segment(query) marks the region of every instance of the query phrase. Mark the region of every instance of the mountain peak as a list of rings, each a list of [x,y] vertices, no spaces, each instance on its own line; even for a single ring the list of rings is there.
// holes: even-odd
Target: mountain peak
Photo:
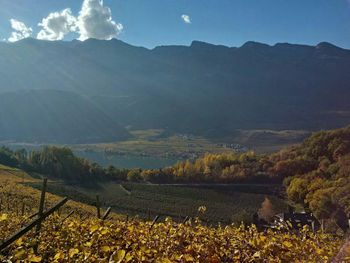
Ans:
[[[194,40],[194,42],[193,40],[190,46],[192,48],[201,48],[205,47],[216,48],[214,47],[228,48],[227,46],[223,45],[217,45],[201,41]]]
[[[321,42],[315,47],[318,48],[338,48],[338,47],[328,42]]]
[[[29,38],[25,38],[15,42],[15,43],[20,44],[38,44],[42,42],[48,42],[50,41],[40,40],[36,38],[28,37]]]
[[[271,47],[270,45],[263,43],[253,41],[249,41],[247,42],[240,47],[241,48],[245,48],[243,49],[250,48],[248,49],[254,48],[252,49],[261,48],[267,48]]]

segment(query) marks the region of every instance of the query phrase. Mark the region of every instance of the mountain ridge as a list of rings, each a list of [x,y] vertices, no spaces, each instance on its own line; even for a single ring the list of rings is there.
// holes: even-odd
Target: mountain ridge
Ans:
[[[107,130],[117,122],[116,139],[122,127],[129,127],[133,129],[145,129],[160,128],[176,133],[187,133],[205,136],[220,137],[237,129],[303,129],[312,130],[336,128],[347,125],[350,121],[347,115],[336,113],[350,111],[350,106],[346,98],[350,97],[350,51],[322,41],[316,46],[282,43],[271,45],[250,41],[239,47],[230,47],[197,41],[193,41],[190,46],[161,46],[150,49],[134,46],[117,39],[107,41],[92,39],[83,42],[75,40],[70,42],[63,41],[53,42],[30,39],[26,39],[11,44],[7,43],[0,45],[0,93],[22,90],[65,90],[68,101],[71,92],[89,99],[83,101],[103,113],[105,122],[99,124]],[[81,112],[87,123],[93,124],[96,120]],[[80,139],[88,143],[90,136],[85,136],[83,131]],[[102,141],[113,140],[109,132],[106,138],[100,135]],[[5,111],[14,111],[16,102]]]

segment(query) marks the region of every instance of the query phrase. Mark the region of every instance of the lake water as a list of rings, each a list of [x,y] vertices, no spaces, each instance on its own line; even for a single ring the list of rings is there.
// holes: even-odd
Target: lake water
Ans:
[[[78,156],[88,159],[101,165],[105,167],[112,165],[118,168],[132,168],[153,169],[162,168],[173,165],[179,160],[169,158],[147,157],[127,155],[121,156],[123,155],[115,155],[105,154],[104,152],[76,151],[74,153]]]

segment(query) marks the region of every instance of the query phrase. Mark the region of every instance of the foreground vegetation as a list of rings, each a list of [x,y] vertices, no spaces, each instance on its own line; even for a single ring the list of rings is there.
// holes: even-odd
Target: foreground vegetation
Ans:
[[[151,222],[133,221],[112,221],[104,222],[90,218],[83,221],[75,218],[70,219],[61,224],[61,220],[57,215],[44,222],[41,234],[36,239],[32,233],[18,240],[4,255],[0,256],[1,262],[7,259],[13,262],[20,260],[27,260],[31,262],[136,262],[274,262],[328,262],[336,256],[342,244],[341,238],[319,233],[315,234],[305,229],[298,234],[275,231],[259,232],[255,227],[233,226],[213,228],[203,226],[198,222],[189,222],[185,224],[176,224],[169,219],[162,223],[157,223],[152,226]],[[2,214],[0,222],[0,231],[7,234],[9,229],[14,229],[24,220],[20,218],[9,219],[11,215]],[[36,254],[32,244],[39,244]]]
[[[59,214],[55,214],[43,222],[39,236],[32,231],[19,239],[7,249],[0,253],[0,262],[131,262],[261,262],[327,262],[336,257],[344,241],[342,237],[319,233],[312,233],[306,228],[299,233],[272,230],[260,232],[253,226],[234,225],[213,227],[203,226],[200,221],[206,212],[202,206],[198,211],[197,217],[185,223],[176,223],[169,218],[159,223],[153,223],[136,219],[126,220],[117,215],[113,215],[107,222],[96,219],[93,208],[85,205],[70,201]],[[21,181],[36,181],[26,174],[18,170],[2,166],[0,170],[0,180],[2,207],[0,214],[0,231],[2,238],[8,237],[22,226],[29,222],[28,215],[36,210],[40,192],[27,186],[22,186]],[[27,200],[27,209],[23,215],[17,211],[16,206],[22,200]],[[350,259],[345,248],[341,257],[344,261]],[[58,200],[57,196],[49,195],[48,204]],[[65,220],[66,215],[72,210],[76,211],[73,216]]]

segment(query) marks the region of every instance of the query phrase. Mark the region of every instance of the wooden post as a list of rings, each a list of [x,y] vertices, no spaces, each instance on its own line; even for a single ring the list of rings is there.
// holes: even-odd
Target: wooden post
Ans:
[[[184,224],[189,220],[189,216],[186,216],[182,223]]]
[[[158,220],[160,216],[158,215],[157,215],[152,222],[151,226],[150,227],[151,230],[155,224]]]
[[[104,214],[102,218],[102,220],[108,219],[107,218],[111,211],[111,207],[109,207]]]
[[[4,242],[0,244],[0,251],[1,251],[10,245],[19,238],[28,232],[34,227],[38,224],[39,224],[46,218],[54,212],[60,207],[64,205],[68,200],[68,198],[64,198],[53,207],[47,211],[42,214],[42,216],[34,220],[26,226],[21,229],[16,233],[9,238],[4,241]]]
[[[22,202],[21,215],[24,216],[25,210],[25,205],[24,201]]]
[[[43,184],[42,189],[40,201],[38,213],[38,218],[41,218],[43,214],[44,208],[45,198],[47,183],[47,178],[44,178],[43,180]],[[38,233],[40,231],[41,227],[41,223],[40,220],[36,227],[36,232]]]
[[[96,195],[96,201],[97,215],[98,219],[102,218],[101,217],[100,206],[100,202],[99,195]]]

